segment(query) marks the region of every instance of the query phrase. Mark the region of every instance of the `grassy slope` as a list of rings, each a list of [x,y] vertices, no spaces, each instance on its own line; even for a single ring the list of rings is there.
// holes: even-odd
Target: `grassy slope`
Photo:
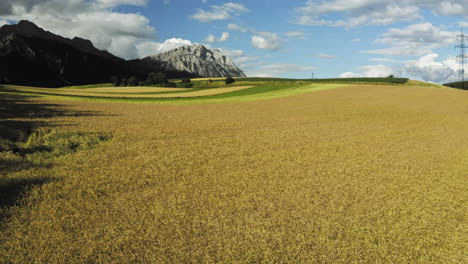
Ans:
[[[270,100],[227,104],[181,105],[115,104],[63,101],[56,105],[48,104],[51,109],[72,109],[74,113],[47,118],[48,123],[63,131],[88,131],[114,135],[114,139],[93,149],[54,158],[52,167],[32,167],[6,174],[7,178],[48,180],[34,186],[18,206],[11,208],[12,217],[2,226],[0,240],[0,263],[136,263],[192,262],[313,263],[464,263],[468,245],[466,234],[468,147],[468,96],[462,91],[429,87],[356,85],[345,89],[330,89],[315,93],[304,93],[304,88],[295,88],[296,96],[280,97],[281,93],[292,94],[289,90],[270,87]],[[231,102],[237,98],[268,98],[268,93],[253,93],[214,99]],[[31,120],[45,122],[42,115]],[[311,85],[309,89],[318,89],[322,86]]]
[[[87,100],[106,101],[135,102],[139,103],[144,102],[165,103],[177,104],[192,103],[214,103],[234,101],[234,102],[266,99],[310,92],[339,87],[346,84],[380,84],[391,83],[394,85],[411,85],[416,83],[404,78],[356,78],[334,79],[305,79],[301,80],[297,79],[273,78],[237,78],[236,83],[229,85],[225,85],[223,79],[213,79],[211,83],[204,79],[194,79],[193,84],[193,88],[189,92],[201,93],[205,90],[215,88],[220,88],[236,86],[254,86],[256,87],[243,91],[229,92],[216,95],[204,96],[191,96],[183,97],[187,91],[179,91],[175,89],[171,91],[144,92],[136,93],[131,92],[132,87],[116,87],[117,90],[122,89],[122,93],[115,91],[111,93],[101,91],[97,92],[95,88],[109,87],[111,84],[101,84],[78,86],[73,86],[56,89],[54,89],[14,86],[4,86],[11,92],[40,95],[44,98],[48,98],[64,100]],[[162,97],[167,97],[168,94],[181,95],[176,98],[156,98],[159,94]],[[142,98],[137,98],[139,94]],[[420,82],[419,84],[428,84]]]
[[[317,83],[343,83],[341,82],[350,83],[371,82],[378,83],[397,84],[395,83],[401,84],[405,83],[410,79],[404,78],[395,78],[369,77],[347,78],[336,78],[308,79],[297,79],[283,78],[261,77],[235,77],[234,79],[238,81],[242,81],[263,82],[286,82],[297,81]],[[207,83],[210,79],[213,82],[224,82],[225,78],[196,78],[191,81]],[[179,82],[181,79],[175,79],[171,81]]]

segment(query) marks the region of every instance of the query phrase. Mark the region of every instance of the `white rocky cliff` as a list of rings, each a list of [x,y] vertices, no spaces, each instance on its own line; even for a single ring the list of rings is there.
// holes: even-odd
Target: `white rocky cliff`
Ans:
[[[242,70],[236,66],[232,59],[224,55],[218,50],[212,50],[208,49],[202,45],[198,44],[197,45],[187,46],[178,48],[142,59],[145,63],[152,64],[166,71],[183,71],[191,73],[195,75],[206,77],[246,77]]]

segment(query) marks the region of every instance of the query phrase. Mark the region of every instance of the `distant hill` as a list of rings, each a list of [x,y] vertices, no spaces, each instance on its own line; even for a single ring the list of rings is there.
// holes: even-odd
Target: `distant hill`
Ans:
[[[464,81],[466,82],[455,82],[443,84],[445,86],[446,86],[458,89],[468,90],[468,81]]]
[[[118,58],[108,52],[100,50],[94,47],[91,41],[77,37],[70,39],[60,36],[44,30],[33,23],[29,21],[23,20],[15,25],[5,25],[0,28],[0,36],[6,36],[4,35],[14,34],[29,38],[36,38],[45,40],[54,41],[62,43],[67,44],[84,52],[96,55],[112,58]]]
[[[162,53],[144,58],[142,60],[145,64],[162,70],[163,71],[184,71],[196,76],[207,77],[247,77],[240,68],[236,66],[232,59],[226,56],[217,49],[211,50],[200,44],[196,44],[198,45],[186,46],[178,48]]]

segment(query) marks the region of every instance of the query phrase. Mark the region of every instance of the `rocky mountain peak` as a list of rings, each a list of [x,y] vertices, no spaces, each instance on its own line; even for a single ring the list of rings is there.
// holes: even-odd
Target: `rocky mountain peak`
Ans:
[[[200,44],[195,44],[195,45],[180,47],[169,51],[144,58],[143,61],[152,64],[156,64],[166,70],[186,71],[195,75],[207,77],[245,77],[243,71],[236,66],[232,59],[226,56],[220,50],[211,50]]]

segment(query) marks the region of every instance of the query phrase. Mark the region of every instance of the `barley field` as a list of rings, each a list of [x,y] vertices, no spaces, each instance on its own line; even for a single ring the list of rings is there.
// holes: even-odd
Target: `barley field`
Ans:
[[[217,81],[223,81],[227,78],[221,77],[215,77],[211,78],[193,78],[190,80],[195,81],[210,81],[208,80]],[[241,79],[244,77],[237,77],[234,79]]]
[[[192,89],[186,88],[175,88],[153,87],[100,87],[98,88],[78,89],[74,89],[64,88],[61,90],[70,91],[77,91],[81,92],[85,91],[91,93],[103,93],[107,94],[108,93],[113,94],[118,93],[116,94],[124,93],[122,94],[132,93],[130,94],[139,93],[152,93],[165,92],[184,91],[188,91]]]
[[[238,91],[235,96],[183,104],[138,103],[70,100],[30,94],[12,93],[22,97],[15,103],[17,107],[40,106],[57,114],[34,115],[27,112],[20,118],[5,115],[3,120],[35,122],[38,131],[102,133],[109,136],[97,145],[64,155],[51,158],[49,163],[6,170],[1,175],[0,187],[14,181],[32,182],[15,203],[3,204],[5,213],[0,228],[0,263],[468,263],[468,93],[460,90],[427,86],[369,85],[329,85],[315,84],[299,92],[299,88],[256,94]],[[12,152],[2,157],[1,162],[14,165],[21,158]]]
[[[227,86],[204,88],[184,88],[177,90],[177,88],[159,88],[149,87],[135,89],[142,89],[143,91],[139,93],[130,92],[133,88],[124,87],[120,88],[113,87],[108,89],[114,89],[119,92],[109,92],[105,93],[87,92],[90,88],[79,89],[75,88],[42,88],[7,85],[0,86],[0,94],[8,94],[10,93],[43,98],[47,100],[74,101],[108,102],[143,103],[148,103],[169,104],[173,105],[178,104],[228,103],[263,100],[301,94],[346,86],[343,84],[307,84],[296,82],[289,83],[285,82],[240,82],[241,86]],[[158,92],[146,92],[152,89],[165,89]]]
[[[224,87],[213,89],[206,89],[176,88],[148,87],[130,87],[132,88],[124,87],[122,88],[110,87],[82,89],[54,88],[40,88],[16,86],[8,86],[16,92],[22,92],[40,94],[63,96],[99,97],[104,98],[181,98],[200,97],[221,94],[252,88],[254,86],[242,86]]]

